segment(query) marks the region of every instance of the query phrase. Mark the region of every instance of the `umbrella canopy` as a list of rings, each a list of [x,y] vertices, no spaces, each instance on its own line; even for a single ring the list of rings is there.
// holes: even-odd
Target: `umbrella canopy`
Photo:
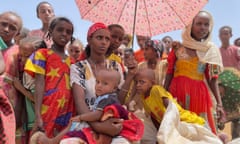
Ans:
[[[93,22],[102,22],[108,25],[111,24],[119,24],[123,26],[127,34],[134,34],[146,36],[154,36],[162,33],[171,31],[181,29],[191,22],[192,18],[199,12],[208,1],[209,0],[87,0],[75,0],[76,3],[80,11],[80,14],[83,19],[89,20]]]

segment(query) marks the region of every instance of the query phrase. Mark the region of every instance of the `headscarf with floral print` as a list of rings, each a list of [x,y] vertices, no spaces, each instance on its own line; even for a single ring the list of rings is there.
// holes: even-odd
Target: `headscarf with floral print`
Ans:
[[[152,47],[156,52],[159,59],[162,55],[164,50],[165,45],[164,44],[161,40],[148,40],[147,42],[146,40],[146,45],[144,46],[148,47]]]

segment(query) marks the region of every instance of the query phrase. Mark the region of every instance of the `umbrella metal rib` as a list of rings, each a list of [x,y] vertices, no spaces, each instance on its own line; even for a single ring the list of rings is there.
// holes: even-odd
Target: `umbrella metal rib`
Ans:
[[[146,12],[146,18],[148,22],[148,24],[150,36],[152,36],[152,34],[150,22],[149,18],[148,11],[146,4],[146,0],[144,0],[144,4]]]
[[[134,18],[133,26],[132,39],[132,49],[134,46],[134,39],[135,27],[136,21],[137,7],[137,0],[135,2]]]
[[[184,21],[183,19],[182,21],[182,18],[176,11],[168,1],[169,0],[166,0],[166,2],[168,5],[172,10],[178,17],[182,23],[186,26],[187,25]]]

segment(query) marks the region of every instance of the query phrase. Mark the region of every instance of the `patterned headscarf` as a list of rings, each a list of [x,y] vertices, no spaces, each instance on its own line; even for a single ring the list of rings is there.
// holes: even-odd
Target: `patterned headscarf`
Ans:
[[[99,23],[94,23],[89,29],[87,35],[88,38],[92,36],[94,32],[96,32],[98,30],[103,29],[107,29],[107,26],[105,24],[98,22]]]
[[[164,44],[161,40],[147,40],[146,43],[146,45],[144,46],[149,47],[155,48],[154,49],[156,52],[159,59],[162,55],[164,50],[165,45]]]

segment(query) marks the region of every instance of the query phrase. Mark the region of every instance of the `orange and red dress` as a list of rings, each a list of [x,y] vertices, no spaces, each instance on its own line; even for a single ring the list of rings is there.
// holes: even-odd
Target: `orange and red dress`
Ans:
[[[182,47],[175,51],[171,51],[169,55],[168,56],[168,69],[167,73],[169,74],[173,74],[173,78],[170,85],[169,90],[172,95],[176,98],[177,98],[178,103],[185,109],[187,109],[198,114],[206,119],[210,128],[211,128],[212,132],[216,133],[216,131],[214,119],[212,113],[212,102],[210,93],[206,84],[204,80],[205,78],[209,78],[209,74],[215,66],[200,62],[198,57],[192,57],[186,53],[186,48]]]

